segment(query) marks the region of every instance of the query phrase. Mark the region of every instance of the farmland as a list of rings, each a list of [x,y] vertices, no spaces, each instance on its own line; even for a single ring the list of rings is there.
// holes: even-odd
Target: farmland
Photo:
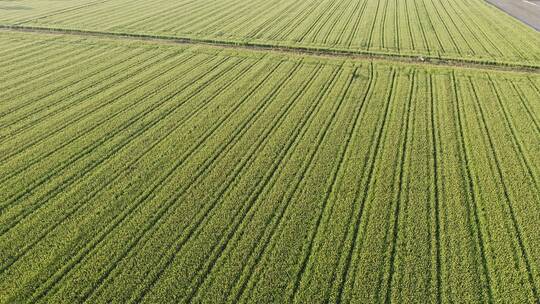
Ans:
[[[384,54],[424,56],[512,64],[526,64],[538,66],[540,59],[540,38],[537,32],[481,0],[458,0],[454,1],[432,0],[399,1],[393,0],[363,0],[359,1],[343,0],[305,0],[301,1],[281,0],[262,0],[250,1],[228,0],[177,1],[161,0],[149,2],[144,0],[72,1],[61,10],[46,9],[38,4],[44,1],[22,0],[17,5],[34,9],[14,11],[19,12],[0,19],[4,24],[123,33],[131,33],[237,43],[257,44],[341,50]],[[59,1],[46,1],[57,5]]]
[[[334,1],[136,0],[0,1],[0,303],[537,303],[540,299],[540,34],[480,0]],[[441,61],[413,59],[424,56]]]
[[[449,301],[531,301],[538,296],[540,278],[539,193],[539,79],[537,75],[369,63],[273,55],[206,48],[132,44],[110,40],[38,36],[31,34],[2,34],[1,133],[0,299],[6,302],[145,301],[182,300],[219,301],[317,300],[366,302],[390,300],[398,302],[425,299]]]

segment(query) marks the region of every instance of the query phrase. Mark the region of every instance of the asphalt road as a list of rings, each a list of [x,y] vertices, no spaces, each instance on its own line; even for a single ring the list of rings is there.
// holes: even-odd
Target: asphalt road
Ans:
[[[540,0],[486,0],[490,3],[514,17],[520,20],[531,27],[540,32]]]

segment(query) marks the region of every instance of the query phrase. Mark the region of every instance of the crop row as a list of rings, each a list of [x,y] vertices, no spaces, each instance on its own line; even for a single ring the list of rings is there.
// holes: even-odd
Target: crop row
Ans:
[[[429,300],[436,302],[534,302],[540,295],[540,237],[538,233],[540,192],[539,119],[540,78],[536,74],[488,73],[479,70],[429,69],[404,65],[242,53],[200,48],[158,47],[66,38],[42,40],[40,48],[14,34],[1,37],[0,52],[24,48],[20,55],[7,55],[10,65],[0,65],[1,76],[10,83],[0,94],[0,302],[179,302],[196,301],[229,302],[415,302]],[[58,51],[59,45],[75,55],[67,57]],[[21,73],[30,64],[37,68]]]
[[[287,46],[297,46],[394,54],[423,56],[511,63],[536,64],[540,58],[539,39],[537,32],[481,0],[467,1],[416,0],[412,1],[378,0],[353,1],[349,0],[300,1],[280,0],[264,1],[260,0],[247,2],[235,0],[203,1],[184,0],[180,1],[162,0],[150,3],[145,1],[108,0],[47,14],[36,6],[36,19],[25,20],[21,25],[108,32],[142,34],[172,37],[221,40],[226,42],[263,43]],[[29,5],[33,5],[33,1],[25,0]],[[14,24],[18,22],[4,22],[4,24]]]

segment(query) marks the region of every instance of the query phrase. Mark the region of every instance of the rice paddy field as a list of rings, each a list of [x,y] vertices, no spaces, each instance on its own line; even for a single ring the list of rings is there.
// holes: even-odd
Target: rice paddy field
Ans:
[[[60,0],[53,1],[22,0],[18,1],[5,1],[4,8],[14,8],[0,16],[0,22],[18,25],[124,33],[133,33],[169,37],[180,37],[237,43],[291,46],[384,54],[421,56],[514,64],[540,65],[540,38],[537,32],[482,0],[457,0],[453,1],[433,0],[270,0],[243,1],[239,0],[182,0],[178,1],[164,0],[151,1],[141,0],[70,1]],[[51,9],[64,3],[65,9]],[[43,3],[54,3],[51,8]]]
[[[232,0],[172,1],[62,1],[0,1],[0,294],[0,303],[534,303],[540,302],[540,34],[480,0],[441,0],[237,1]],[[404,54],[447,59],[442,65],[394,60]],[[358,52],[363,58],[333,56],[336,49]],[[277,50],[249,48],[260,42]],[[305,48],[317,48],[321,55],[304,53]],[[187,44],[172,38],[189,39]]]

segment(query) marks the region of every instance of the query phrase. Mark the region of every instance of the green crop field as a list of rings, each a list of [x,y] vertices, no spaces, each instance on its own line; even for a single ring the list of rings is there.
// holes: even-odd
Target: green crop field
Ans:
[[[63,10],[52,11],[38,6],[41,2],[51,2],[58,6],[58,1],[23,0],[15,2],[33,9],[25,10],[19,15],[0,16],[4,23],[55,28],[143,34],[171,37],[182,37],[241,43],[263,44],[343,50],[389,54],[414,55],[495,62],[540,65],[540,38],[537,32],[481,0],[456,0],[452,1],[434,0],[304,0],[300,1],[284,0],[259,0],[251,1],[229,0],[176,1],[166,0],[151,1],[141,0],[75,1]]]
[[[130,1],[0,0],[0,303],[530,303],[540,302],[540,34],[480,0],[438,0],[238,1],[234,0]],[[443,57],[445,61],[434,62],[403,59],[403,55]],[[361,57],[337,55],[334,50],[356,51]]]

